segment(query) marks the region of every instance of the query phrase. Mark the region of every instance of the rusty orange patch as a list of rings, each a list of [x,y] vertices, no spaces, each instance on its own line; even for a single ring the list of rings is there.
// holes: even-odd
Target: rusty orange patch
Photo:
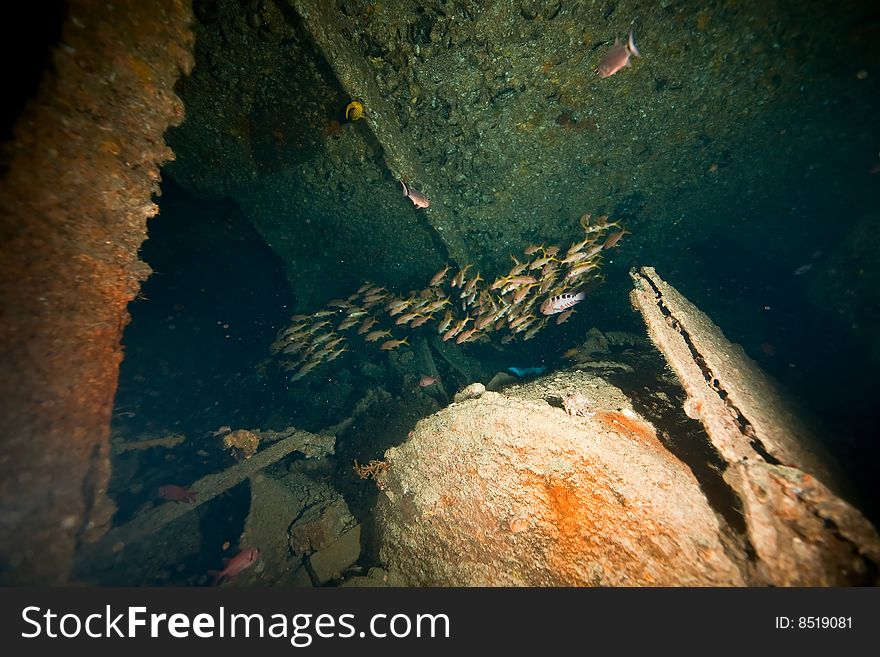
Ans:
[[[115,156],[120,154],[120,146],[115,142],[111,140],[106,140],[101,143],[99,147],[102,152],[110,154]]]
[[[546,485],[548,495],[549,509],[555,517],[555,523],[562,535],[571,537],[576,536],[580,533],[580,516],[583,506],[576,491],[569,482],[562,480],[551,480]]]
[[[652,442],[656,440],[656,433],[654,429],[650,424],[616,411],[598,412],[597,417],[601,423],[610,429],[619,431],[622,429],[624,433]]]

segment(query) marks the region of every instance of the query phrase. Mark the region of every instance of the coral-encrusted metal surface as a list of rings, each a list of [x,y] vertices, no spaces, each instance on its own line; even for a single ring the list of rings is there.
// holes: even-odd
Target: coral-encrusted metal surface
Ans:
[[[0,436],[0,580],[4,583],[58,583],[66,581],[75,547],[100,535],[114,511],[105,494],[109,474],[108,441],[112,405],[122,353],[119,341],[128,318],[127,305],[150,270],[137,256],[146,234],[147,219],[158,211],[150,197],[158,191],[159,165],[174,156],[162,139],[167,126],[181,122],[184,108],[171,87],[191,66],[191,6],[182,0],[146,3],[128,0],[88,1],[70,1],[60,43],[54,51],[52,70],[19,119],[4,162],[8,165],[0,185],[0,340]]]

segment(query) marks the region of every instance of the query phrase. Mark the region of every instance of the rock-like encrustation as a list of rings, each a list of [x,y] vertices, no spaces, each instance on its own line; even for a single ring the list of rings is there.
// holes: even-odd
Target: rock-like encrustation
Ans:
[[[725,550],[725,532],[690,470],[661,445],[652,426],[631,410],[619,390],[582,372],[558,374],[548,386],[562,398],[568,388],[579,390],[594,403],[590,409],[573,416],[540,398],[549,392],[536,385],[512,388],[503,394],[487,392],[480,398],[457,403],[418,423],[407,442],[386,452],[389,461],[377,510],[381,559],[411,585],[467,586],[490,585],[741,585],[746,582],[734,551]]]

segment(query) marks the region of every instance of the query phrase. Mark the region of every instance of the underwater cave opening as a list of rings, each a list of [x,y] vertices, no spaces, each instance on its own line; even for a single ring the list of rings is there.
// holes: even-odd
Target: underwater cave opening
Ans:
[[[157,501],[157,487],[168,484],[186,485],[229,464],[230,457],[213,434],[220,426],[284,428],[291,399],[261,364],[267,356],[266,346],[289,315],[294,300],[279,260],[231,202],[199,201],[166,177],[158,203],[161,212],[149,222],[149,237],[142,247],[141,258],[154,269],[130,307],[131,320],[123,337],[125,356],[121,364],[112,425],[112,445],[115,454],[111,493],[119,506],[115,522],[123,522],[146,504]]]

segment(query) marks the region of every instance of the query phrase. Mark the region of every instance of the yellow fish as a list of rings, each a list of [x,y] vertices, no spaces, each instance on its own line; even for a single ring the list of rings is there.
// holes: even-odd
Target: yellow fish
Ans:
[[[358,101],[352,101],[346,106],[345,115],[347,119],[352,120],[357,120],[363,118],[364,109],[362,103]]]

